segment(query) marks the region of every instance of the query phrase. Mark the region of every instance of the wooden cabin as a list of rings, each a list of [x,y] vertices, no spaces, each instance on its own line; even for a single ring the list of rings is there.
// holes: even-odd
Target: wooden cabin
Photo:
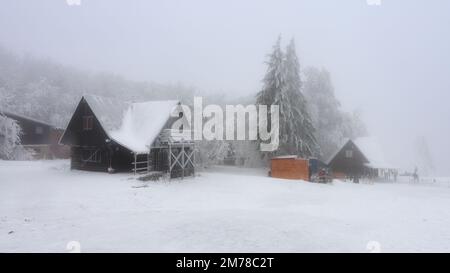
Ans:
[[[136,173],[159,172],[169,172],[172,177],[190,175],[194,174],[193,142],[183,134],[170,129],[174,121],[184,116],[178,101],[151,101],[136,103],[126,102],[104,97],[89,95],[85,95],[81,99],[59,143],[71,146],[71,169],[110,172],[132,172]]]
[[[270,175],[271,177],[289,179],[297,179],[302,180],[309,181],[310,178],[309,173],[309,160],[300,158],[294,155],[289,155],[287,156],[279,156],[271,158],[271,168]]]
[[[331,169],[335,178],[341,179],[350,178],[364,178],[373,179],[394,180],[397,175],[397,169],[386,161],[382,152],[381,147],[375,139],[370,137],[365,137],[352,140],[348,138],[330,159],[326,162]]]
[[[70,153],[69,151],[69,147],[58,144],[59,140],[64,130],[42,121],[32,118],[6,111],[2,111],[2,114],[7,117],[16,121],[21,128],[22,132],[21,139],[21,145],[26,149],[31,152],[33,157],[38,159],[68,158]]]

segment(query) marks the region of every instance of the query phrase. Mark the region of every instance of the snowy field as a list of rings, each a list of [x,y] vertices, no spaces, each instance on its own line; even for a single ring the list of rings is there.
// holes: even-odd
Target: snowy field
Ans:
[[[401,183],[353,184],[335,181],[332,186],[264,177],[266,171],[227,167],[218,167],[198,174],[197,178],[146,183],[135,180],[132,175],[96,173],[69,170],[69,161],[25,162],[0,161],[0,252],[67,252],[67,244],[71,241],[79,241],[82,252],[328,252],[368,252],[368,246],[379,246],[382,252],[415,252],[450,252],[450,181],[443,178],[436,182],[415,185],[405,182]]]

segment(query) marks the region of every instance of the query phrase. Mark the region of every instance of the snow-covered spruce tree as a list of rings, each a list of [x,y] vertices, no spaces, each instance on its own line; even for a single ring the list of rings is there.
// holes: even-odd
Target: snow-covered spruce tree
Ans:
[[[273,48],[273,52],[269,55],[268,68],[265,76],[263,80],[263,88],[257,95],[257,105],[278,105],[280,110],[279,117],[279,147],[275,154],[294,154],[306,157],[316,155],[319,150],[317,143],[314,136],[314,128],[307,110],[306,101],[301,92],[300,65],[295,50],[295,45],[293,41],[288,47],[286,56],[282,51],[280,44],[282,39],[279,37]],[[270,124],[270,118],[268,123]]]
[[[316,136],[322,152],[323,157],[327,158],[338,149],[338,147],[351,128],[351,126],[343,126],[344,120],[343,116],[340,110],[340,104],[334,94],[334,90],[329,72],[324,69],[318,69],[314,67],[310,67],[304,70],[305,79],[303,89],[305,95],[310,105],[308,105],[314,126],[316,129]]]
[[[281,49],[281,37],[278,37],[277,41],[273,47],[273,51],[268,57],[269,60],[266,62],[267,66],[267,71],[265,76],[263,80],[263,87],[261,91],[257,94],[257,104],[265,105],[269,105],[273,104],[278,93],[281,93],[281,90],[285,88],[284,71],[284,55]]]
[[[309,67],[303,73],[304,77],[303,88],[304,94],[308,102],[308,106],[312,119],[313,124],[316,131],[316,137],[322,153],[322,159],[327,159],[337,150],[344,140],[348,138],[353,139],[367,135],[367,131],[362,121],[358,112],[350,113],[342,111],[339,100],[335,97],[334,89],[330,74],[327,70],[323,68],[319,69],[314,67]]]
[[[265,105],[269,106],[274,104],[279,105],[280,112],[279,117],[280,124],[279,127],[279,143],[280,143],[278,151],[270,152],[262,152],[263,157],[269,157],[283,152],[284,148],[281,147],[285,145],[286,128],[281,125],[285,123],[286,116],[284,106],[285,84],[284,55],[281,49],[281,36],[279,36],[273,48],[272,53],[268,55],[267,68],[267,72],[263,79],[263,88],[256,96],[256,105]],[[271,122],[270,115],[268,113],[267,124],[269,131]]]
[[[285,78],[286,82],[287,112],[288,117],[285,121],[285,125],[288,137],[287,141],[289,150],[304,157],[315,156],[320,156],[320,148],[316,140],[315,131],[310,114],[309,114],[307,101],[302,93],[302,83],[300,75],[300,64],[296,52],[294,39],[292,39],[286,50],[285,65],[285,70],[286,74]]]

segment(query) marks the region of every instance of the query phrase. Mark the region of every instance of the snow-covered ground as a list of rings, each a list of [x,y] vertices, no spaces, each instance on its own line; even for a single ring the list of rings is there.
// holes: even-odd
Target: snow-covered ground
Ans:
[[[79,241],[82,252],[112,251],[139,252],[337,252],[368,252],[368,246],[379,246],[383,252],[402,251],[412,252],[433,251],[450,252],[450,179],[441,178],[438,182],[416,185],[406,182],[398,183],[354,184],[335,181],[331,186],[304,182],[267,178],[263,170],[222,167],[199,173],[199,177],[171,181],[146,183],[135,180],[132,175],[70,171],[68,161],[14,162],[0,161],[0,252],[65,252],[69,241]]]

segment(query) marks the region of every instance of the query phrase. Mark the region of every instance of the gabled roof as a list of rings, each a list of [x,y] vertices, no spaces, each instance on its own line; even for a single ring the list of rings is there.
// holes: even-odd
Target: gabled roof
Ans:
[[[356,139],[353,141],[355,144],[369,161],[367,165],[368,167],[380,169],[386,169],[393,168],[391,164],[389,164],[385,158],[383,153],[381,147],[376,139],[372,137],[362,137]]]
[[[332,161],[338,154],[347,144],[349,142],[353,142],[355,145],[363,155],[367,161],[365,165],[371,168],[384,169],[390,169],[394,168],[384,157],[382,150],[377,141],[374,137],[362,137],[354,140],[349,139],[345,139],[343,143],[340,147],[327,161],[327,165],[331,163]]]
[[[23,115],[3,110],[0,110],[0,114],[2,114],[7,117],[14,119],[15,118],[21,118],[27,120],[43,125],[54,128],[56,128],[55,126],[44,121],[39,120]]]
[[[157,137],[171,116],[171,113],[175,111],[179,102],[174,100],[160,101],[150,101],[137,103],[122,101],[116,99],[108,98],[92,95],[84,95],[83,97],[94,113],[100,124],[110,139],[125,147],[135,153],[148,153],[151,145]]]
[[[329,159],[324,162],[328,165],[329,165],[342,149],[346,146],[349,141],[351,141],[351,139],[347,138],[343,139],[343,140],[339,146],[339,148],[328,158]]]

